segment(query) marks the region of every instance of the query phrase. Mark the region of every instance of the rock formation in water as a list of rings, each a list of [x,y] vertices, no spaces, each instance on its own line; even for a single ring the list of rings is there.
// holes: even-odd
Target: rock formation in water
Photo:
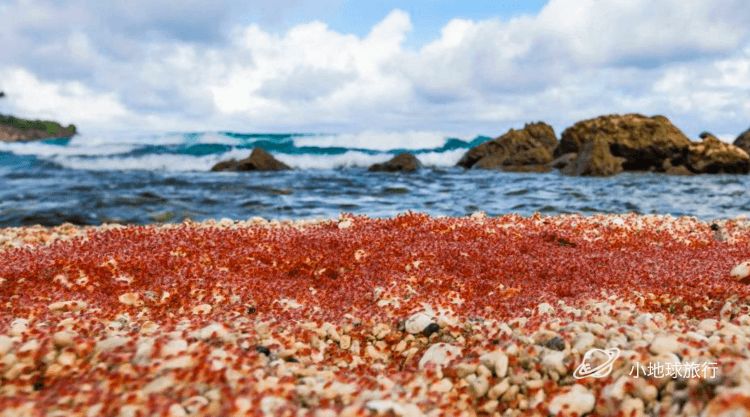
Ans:
[[[624,158],[612,155],[609,144],[603,137],[596,137],[592,140],[585,142],[575,158],[562,169],[562,172],[567,175],[584,176],[606,176],[618,174],[623,171],[623,166]]]
[[[736,146],[742,149],[750,155],[750,128],[742,133],[737,137],[733,143]]]
[[[250,155],[246,158],[239,160],[233,159],[219,162],[211,168],[212,171],[273,171],[288,170],[292,168],[278,160],[262,148],[254,148]]]
[[[691,142],[687,137],[664,116],[657,116],[649,117],[638,114],[627,114],[623,115],[606,115],[578,122],[564,131],[561,136],[560,144],[556,150],[557,156],[569,153],[580,153],[586,144],[599,138],[607,143],[613,156],[623,158],[622,169],[632,171],[664,171],[664,162],[669,161],[674,166],[683,164],[687,149]]]
[[[54,121],[38,120],[28,120],[6,115],[0,115],[0,141],[5,142],[17,142],[39,140],[54,138],[68,138],[74,136],[77,132],[75,125],[69,125],[66,127]]]
[[[750,161],[747,153],[737,146],[722,142],[713,135],[707,133],[701,134],[702,142],[692,142],[664,116],[649,117],[637,114],[607,115],[579,122],[568,128],[562,134],[560,144],[556,150],[556,155],[570,159],[573,152],[578,154],[567,166],[559,159],[557,164],[567,175],[612,175],[622,171],[652,171],[678,175],[682,174],[747,173],[750,168]],[[612,158],[621,161],[621,169],[616,168]],[[609,153],[603,149],[604,144],[608,145]],[[595,142],[602,142],[591,146]]]
[[[386,162],[373,164],[369,167],[369,171],[394,172],[415,172],[422,166],[419,160],[413,155],[409,153],[402,153],[395,156]]]
[[[466,168],[498,169],[508,171],[545,171],[550,169],[548,165],[553,159],[553,153],[558,143],[554,130],[550,125],[541,122],[527,124],[520,130],[512,129],[496,139],[483,143],[469,150],[460,160],[457,165]]]
[[[719,173],[746,174],[750,169],[750,156],[742,149],[734,145],[723,142],[710,133],[703,132],[700,136],[703,141],[691,143],[688,149],[688,153],[686,165],[689,170],[695,173],[705,173],[712,174]]]

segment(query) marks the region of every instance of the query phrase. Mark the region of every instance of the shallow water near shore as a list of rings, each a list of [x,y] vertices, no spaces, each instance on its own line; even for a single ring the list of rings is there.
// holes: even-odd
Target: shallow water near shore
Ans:
[[[729,218],[750,213],[750,176],[734,175],[674,176],[646,173],[629,173],[607,178],[580,178],[563,176],[558,173],[510,173],[480,170],[464,170],[453,166],[466,149],[488,138],[482,136],[469,140],[436,138],[428,135],[415,135],[410,141],[356,136],[288,135],[242,135],[230,133],[198,133],[130,137],[80,138],[24,144],[0,144],[0,227],[36,224],[54,225],[69,221],[76,224],[177,222],[188,219],[265,217],[283,219],[335,217],[342,212],[388,217],[408,210],[438,215],[462,216],[481,210],[491,214],[628,213],[690,215],[704,219]],[[299,169],[287,172],[253,173],[213,173],[207,171],[214,162],[230,157],[244,157],[253,146],[264,146],[284,161]],[[405,150],[413,152],[429,166],[416,174],[368,173],[365,167]],[[391,150],[389,142],[411,145]]]

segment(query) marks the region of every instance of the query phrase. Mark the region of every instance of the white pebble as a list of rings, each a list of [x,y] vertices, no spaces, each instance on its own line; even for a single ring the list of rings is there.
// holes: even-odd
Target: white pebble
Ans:
[[[125,345],[129,339],[125,337],[121,336],[112,336],[100,341],[96,345],[96,349],[101,352],[106,352],[114,349],[121,346]]]
[[[77,335],[77,333],[73,331],[67,330],[62,330],[57,332],[53,336],[53,342],[56,347],[61,348],[73,345],[74,339]]]
[[[11,336],[20,336],[24,334],[28,329],[28,320],[21,318],[17,318],[11,322],[10,328],[10,332],[9,332]]]
[[[205,314],[209,314],[212,310],[212,306],[209,304],[201,304],[194,307],[193,306],[192,313],[194,314],[198,314],[202,315]]]
[[[405,329],[408,333],[412,334],[416,334],[420,333],[429,325],[433,322],[433,318],[429,315],[423,312],[419,312],[414,314],[407,319],[405,323]]]
[[[585,332],[578,335],[573,345],[573,349],[579,352],[583,352],[587,350],[594,345],[595,337],[591,332]]]
[[[366,407],[370,410],[382,415],[386,415],[387,413],[391,413],[396,416],[403,417],[416,417],[423,416],[423,414],[415,404],[404,404],[391,400],[371,400],[366,403]]]
[[[595,401],[594,395],[587,389],[581,385],[575,384],[568,392],[558,395],[551,400],[549,407],[549,412],[557,416],[581,416],[590,412],[594,409]]]
[[[84,309],[87,307],[87,303],[83,301],[77,300],[70,300],[66,301],[60,301],[49,304],[48,307],[51,311],[59,312],[66,311],[71,311],[76,312]]]
[[[750,260],[745,260],[732,268],[730,274],[733,279],[737,281],[741,281],[750,276]]]
[[[187,341],[183,339],[173,339],[168,342],[162,348],[161,353],[165,356],[176,355],[186,351],[188,347]]]
[[[143,305],[143,301],[140,300],[140,295],[137,293],[131,292],[121,294],[118,298],[119,302],[125,305],[130,306],[139,306]]]
[[[653,354],[672,353],[679,352],[682,348],[682,344],[678,341],[676,336],[672,335],[663,335],[655,337],[650,346],[649,349]]]
[[[438,367],[441,367],[446,365],[461,354],[462,348],[445,343],[438,343],[431,345],[423,355],[418,364],[419,368],[422,369],[429,363],[431,363]]]
[[[502,378],[506,376],[508,367],[508,356],[503,352],[498,350],[492,352],[486,353],[480,356],[480,362],[485,366],[494,372],[497,377]]]
[[[554,371],[561,375],[566,374],[566,367],[564,363],[565,356],[565,352],[561,351],[552,351],[545,354],[542,360],[542,365],[545,370],[549,372]]]
[[[13,339],[5,335],[0,335],[0,356],[4,355],[10,351],[14,344]]]

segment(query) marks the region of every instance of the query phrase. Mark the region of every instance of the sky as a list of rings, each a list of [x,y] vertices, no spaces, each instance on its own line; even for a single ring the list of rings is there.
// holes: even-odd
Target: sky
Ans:
[[[465,135],[496,135],[527,122],[544,120],[560,131],[576,121],[604,114],[634,112],[665,115],[694,139],[703,130],[730,139],[750,126],[750,8],[744,0],[555,0],[545,1],[499,0],[453,1],[446,0],[378,1],[318,0],[110,0],[0,0],[0,89],[8,95],[0,101],[0,112],[77,124],[83,133],[109,130],[287,132],[434,131]]]

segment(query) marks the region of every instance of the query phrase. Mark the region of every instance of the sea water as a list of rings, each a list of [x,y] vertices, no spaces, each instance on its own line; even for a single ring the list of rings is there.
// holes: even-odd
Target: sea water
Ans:
[[[482,136],[464,139],[422,132],[342,134],[247,134],[228,132],[124,134],[81,135],[68,140],[63,139],[24,143],[0,143],[0,226],[72,223],[76,224],[177,222],[187,219],[228,218],[243,219],[255,216],[282,219],[337,217],[341,212],[389,217],[408,210],[439,215],[460,216],[483,210],[488,214],[626,213],[631,212],[697,216],[704,219],[729,218],[750,213],[749,175],[670,176],[650,173],[628,173],[606,178],[566,177],[555,171],[547,173],[514,173],[456,168],[455,164],[468,149],[491,138]],[[295,170],[283,172],[210,172],[211,166],[222,159],[246,157],[254,146],[266,149]],[[413,174],[368,173],[367,166],[386,160],[400,152],[413,152],[426,168]]]

